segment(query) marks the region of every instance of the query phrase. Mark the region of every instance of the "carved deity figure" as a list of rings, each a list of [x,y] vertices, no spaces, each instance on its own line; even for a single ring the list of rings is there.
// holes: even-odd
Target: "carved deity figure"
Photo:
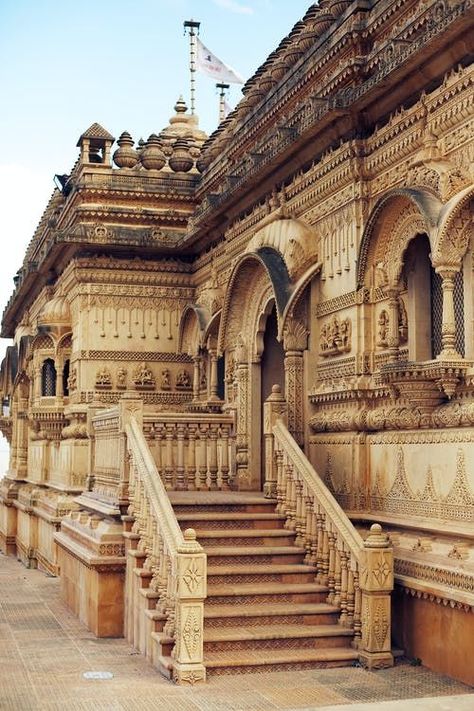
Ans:
[[[377,323],[379,328],[378,331],[377,346],[382,347],[386,347],[387,343],[389,328],[389,317],[388,313],[385,309],[380,312]]]
[[[119,368],[117,372],[117,387],[121,388],[126,387],[126,379],[127,371],[123,368]]]
[[[169,390],[171,387],[171,374],[169,369],[164,369],[161,374],[161,381],[160,385],[161,389],[165,390]]]
[[[184,369],[179,371],[176,377],[176,387],[180,388],[187,389],[191,387],[191,378],[188,372]]]
[[[110,371],[105,367],[97,372],[95,382],[96,386],[111,386],[112,382],[111,375]]]
[[[77,369],[73,368],[70,373],[67,383],[69,391],[71,391],[76,390],[77,386]]]
[[[351,322],[349,318],[340,321],[336,315],[332,319],[321,326],[320,337],[320,355],[325,356],[336,355],[345,352],[351,351]]]
[[[155,380],[152,371],[145,365],[147,364],[143,362],[137,369],[134,374],[133,381],[135,385],[140,386],[154,386]]]

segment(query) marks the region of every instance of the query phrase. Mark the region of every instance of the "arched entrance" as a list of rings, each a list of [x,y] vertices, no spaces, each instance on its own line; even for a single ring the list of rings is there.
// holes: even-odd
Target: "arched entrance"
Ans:
[[[265,452],[265,443],[263,435],[264,429],[264,403],[271,394],[273,385],[279,385],[281,393],[285,393],[285,354],[282,342],[278,340],[278,322],[276,308],[274,302],[270,302],[269,306],[270,312],[262,316],[263,326],[263,337],[261,341],[263,348],[261,355],[260,368],[260,424],[261,460],[261,485],[262,487],[266,477],[265,467],[266,465]]]

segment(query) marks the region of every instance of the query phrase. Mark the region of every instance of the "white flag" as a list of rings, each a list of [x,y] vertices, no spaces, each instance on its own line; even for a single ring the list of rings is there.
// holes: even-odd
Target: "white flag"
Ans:
[[[196,36],[197,48],[197,59],[196,63],[198,71],[206,74],[221,82],[228,83],[235,83],[244,84],[244,79],[230,67],[224,63],[208,50],[206,46]]]

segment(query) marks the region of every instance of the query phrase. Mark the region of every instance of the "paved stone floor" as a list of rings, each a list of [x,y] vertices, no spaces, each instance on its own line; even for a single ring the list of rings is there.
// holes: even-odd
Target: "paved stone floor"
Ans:
[[[55,711],[252,711],[299,710],[349,708],[353,711],[367,709],[371,711],[474,711],[474,689],[420,667],[400,664],[392,669],[374,672],[355,667],[348,668],[214,677],[205,685],[189,688],[175,686],[158,675],[152,667],[123,640],[96,640],[59,600],[59,581],[34,570],[27,570],[16,560],[0,555],[0,709]],[[88,671],[108,671],[114,678],[106,680],[87,680],[82,675]]]

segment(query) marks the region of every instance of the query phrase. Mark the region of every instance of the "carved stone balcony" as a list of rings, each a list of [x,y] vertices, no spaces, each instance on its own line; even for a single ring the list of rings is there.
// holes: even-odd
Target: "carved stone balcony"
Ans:
[[[419,409],[421,413],[429,419],[431,412],[446,398],[451,399],[455,393],[458,386],[464,380],[471,363],[463,359],[441,360],[436,359],[431,361],[419,362],[399,362],[382,364],[380,372],[382,383],[395,387],[401,397]]]

